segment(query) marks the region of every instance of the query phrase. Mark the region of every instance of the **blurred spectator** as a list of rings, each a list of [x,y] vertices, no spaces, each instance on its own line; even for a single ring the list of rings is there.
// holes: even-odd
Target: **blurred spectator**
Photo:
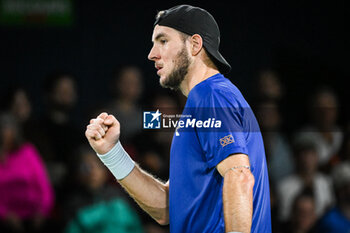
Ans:
[[[137,138],[141,138],[143,140],[135,140],[134,143],[137,147],[141,154],[141,160],[140,162],[143,168],[160,178],[164,180],[167,180],[169,176],[168,172],[169,164],[169,160],[170,148],[172,140],[174,133],[174,129],[163,129],[165,128],[157,130],[143,130],[143,133]],[[166,115],[170,116],[173,115],[180,114],[181,112],[178,108],[178,102],[174,94],[170,94],[166,91],[160,91],[151,96],[150,102],[152,108],[147,110],[158,110],[162,113],[162,117]],[[171,119],[175,120],[175,116]]]
[[[139,233],[143,232],[140,220],[135,210],[133,210],[126,200],[125,195],[122,191],[114,185],[108,184],[108,171],[98,158],[93,150],[89,147],[84,145],[80,148],[79,152],[76,156],[76,172],[77,184],[66,199],[65,205],[67,224],[64,232],[69,233],[93,233],[97,232],[102,233],[116,232],[121,233]]]
[[[45,221],[49,216],[54,203],[54,194],[43,163],[38,152],[32,144],[24,142],[21,133],[19,126],[14,117],[9,114],[1,114],[0,117],[0,205],[0,217],[1,221],[0,232],[40,232],[44,225]]]
[[[143,130],[141,135],[137,138],[141,140],[134,140],[134,143],[137,147],[140,154],[140,166],[162,180],[167,181],[169,178],[169,162],[170,148],[175,129],[163,129],[165,128],[157,130]],[[178,101],[175,93],[171,93],[166,90],[160,90],[159,92],[152,94],[148,102],[152,104],[148,110],[158,110],[162,113],[162,117],[165,115],[171,115],[182,114],[178,107]],[[169,232],[169,226],[161,226],[154,221],[149,215],[143,213],[142,216],[145,227],[147,233],[165,233]]]
[[[156,94],[155,94],[152,101],[152,105],[154,109],[159,109],[162,114],[165,115],[178,115],[182,113],[182,109],[180,108],[179,107],[179,103],[177,97],[176,99],[176,94],[171,94],[167,92],[160,92]],[[163,149],[163,153],[167,158],[170,154],[170,149],[175,129],[163,130],[165,129],[156,131],[155,138],[156,142],[157,142],[162,145]]]
[[[322,233],[329,233],[350,232],[350,162],[345,162],[336,166],[333,170],[332,175],[335,189],[337,202],[335,207],[333,208],[325,214],[318,224],[317,232]]]
[[[314,227],[317,220],[315,201],[313,194],[310,190],[305,190],[298,195],[293,202],[291,215],[289,220],[284,227],[282,232],[287,233],[308,233],[315,232]]]
[[[316,145],[319,158],[319,162],[321,166],[327,170],[333,163],[332,159],[336,158],[337,153],[338,153],[342,143],[343,138],[343,134],[341,130],[337,125],[338,113],[338,103],[336,95],[333,91],[328,88],[319,88],[312,96],[310,102],[309,107],[311,122],[309,126],[305,126],[296,136],[299,140],[312,140]]]
[[[168,174],[166,174],[166,162],[162,155],[159,153],[157,149],[153,149],[149,148],[147,150],[142,153],[140,161],[141,166],[146,170],[157,177],[158,177],[163,180],[166,180],[163,178],[168,176]]]
[[[48,142],[46,137],[42,130],[42,126],[33,115],[32,104],[29,95],[27,91],[24,87],[18,86],[14,86],[9,88],[4,98],[5,104],[3,104],[4,110],[10,112],[16,119],[19,124],[20,124],[24,139],[25,139],[33,143],[43,157],[45,157],[45,155],[50,153],[50,149],[48,146]]]
[[[278,103],[282,98],[284,94],[284,89],[280,81],[280,79],[276,72],[272,70],[261,70],[257,78],[257,82],[256,91],[256,99],[261,100],[267,100],[274,101]]]
[[[126,66],[122,67],[115,77],[112,84],[112,89],[114,97],[112,101],[107,105],[105,110],[110,114],[113,114],[118,120],[121,124],[121,139],[126,145],[126,142],[131,140],[134,136],[140,133],[142,129],[142,112],[141,107],[139,102],[142,94],[143,88],[143,78],[141,70],[135,66]]]
[[[332,189],[331,179],[318,171],[318,159],[317,150],[313,142],[301,140],[296,142],[293,148],[293,152],[296,160],[295,164],[296,172],[293,174],[280,181],[277,187],[277,191],[279,202],[280,211],[280,216],[283,221],[288,219],[292,210],[292,204],[296,196],[301,193],[301,191],[308,188],[311,189],[315,196],[316,211],[317,217],[321,216],[330,205],[333,204],[334,196]]]
[[[10,111],[13,115],[20,123],[25,122],[31,117],[32,113],[32,108],[27,91],[23,87],[19,86],[15,86],[9,88],[7,93],[5,97],[6,103],[7,106],[5,107],[7,111]]]
[[[289,175],[294,171],[294,163],[290,146],[286,136],[284,134],[281,129],[282,117],[279,111],[277,103],[275,101],[268,100],[262,101],[256,106],[256,112],[259,123],[263,137],[266,154],[269,173],[269,177],[272,182],[272,185],[276,184],[279,181]]]
[[[59,190],[63,187],[70,163],[73,153],[76,148],[83,140],[85,141],[83,130],[79,131],[78,127],[74,124],[72,113],[75,110],[77,98],[77,93],[75,79],[71,75],[64,73],[56,73],[49,75],[45,81],[46,110],[43,117],[40,121],[42,125],[41,126],[44,131],[49,149],[44,155],[44,158],[47,164],[51,179],[55,186],[56,191],[59,196],[60,192]]]

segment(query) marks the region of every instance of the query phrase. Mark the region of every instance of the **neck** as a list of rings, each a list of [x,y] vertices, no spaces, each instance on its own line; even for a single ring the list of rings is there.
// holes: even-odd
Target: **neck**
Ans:
[[[191,65],[185,79],[183,81],[180,86],[180,89],[183,94],[187,97],[192,88],[198,84],[199,83],[216,74],[220,72],[216,69],[212,67],[210,67],[201,62],[199,64],[197,63],[191,64]]]

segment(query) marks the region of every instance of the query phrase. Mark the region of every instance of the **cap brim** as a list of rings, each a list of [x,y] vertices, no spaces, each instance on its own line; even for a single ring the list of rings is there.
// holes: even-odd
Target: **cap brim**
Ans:
[[[212,57],[215,61],[214,62],[215,64],[218,68],[220,72],[220,73],[225,74],[229,73],[231,70],[231,66],[221,54],[217,49],[212,48],[209,46],[205,46],[205,47],[207,51]]]

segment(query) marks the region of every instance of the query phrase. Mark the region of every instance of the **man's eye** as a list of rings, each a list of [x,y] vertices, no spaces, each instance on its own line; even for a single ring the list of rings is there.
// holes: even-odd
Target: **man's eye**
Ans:
[[[164,44],[168,41],[164,39],[160,40],[161,45],[162,44]]]

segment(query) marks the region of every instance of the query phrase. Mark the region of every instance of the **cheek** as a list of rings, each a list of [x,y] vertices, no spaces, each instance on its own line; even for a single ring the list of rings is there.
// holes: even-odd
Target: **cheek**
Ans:
[[[175,68],[177,64],[177,62],[176,55],[172,55],[168,57],[166,58],[168,59],[164,60],[164,68],[166,69],[163,69],[167,72],[172,72]]]
[[[161,49],[161,57],[164,63],[168,64],[172,64],[176,62],[176,59],[179,49],[177,46],[172,46],[169,44],[165,46]]]

